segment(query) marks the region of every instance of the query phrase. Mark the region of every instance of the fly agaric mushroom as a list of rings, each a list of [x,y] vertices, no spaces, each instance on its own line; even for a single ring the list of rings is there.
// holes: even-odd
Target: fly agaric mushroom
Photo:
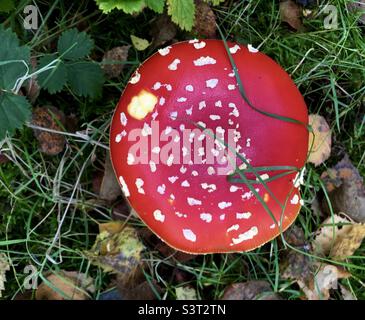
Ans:
[[[262,245],[276,237],[293,223],[301,207],[299,188],[300,169],[304,166],[307,152],[308,136],[306,125],[308,121],[307,109],[303,98],[288,74],[271,59],[250,46],[228,43],[229,50],[234,60],[247,97],[253,106],[259,106],[262,111],[298,120],[304,125],[273,118],[258,112],[249,106],[242,96],[223,41],[217,40],[193,40],[178,43],[160,50],[141,65],[131,78],[121,97],[113,118],[110,134],[111,157],[114,168],[123,190],[131,205],[150,229],[165,242],[176,249],[195,254],[225,252],[249,251]],[[236,165],[240,169],[257,168],[259,177],[248,170],[244,175],[252,181],[253,191],[247,184],[227,179]],[[216,132],[232,136],[227,140],[233,143],[235,152],[227,153],[230,146],[217,138]],[[269,170],[284,166],[294,167],[299,169],[282,175],[285,170],[274,171]],[[211,129],[214,134],[210,139],[201,128]],[[232,155],[241,155],[246,161],[239,157],[232,160]]]

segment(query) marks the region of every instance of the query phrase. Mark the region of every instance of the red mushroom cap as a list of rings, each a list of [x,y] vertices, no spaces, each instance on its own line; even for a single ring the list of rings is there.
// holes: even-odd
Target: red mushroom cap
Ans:
[[[229,182],[226,175],[231,173],[235,164],[242,169],[248,166],[238,158],[223,153],[230,149],[213,136],[203,132],[200,128],[207,128],[216,135],[222,134],[223,139],[249,162],[254,167],[288,166],[300,169],[304,166],[307,154],[308,134],[306,126],[269,117],[252,109],[241,96],[224,43],[219,40],[192,40],[175,44],[159,51],[143,63],[132,77],[121,97],[113,118],[110,135],[111,158],[117,176],[125,194],[140,217],[153,232],[172,247],[190,253],[207,253],[249,251],[266,243],[288,228],[295,219],[301,207],[298,178],[300,172],[293,172],[271,180],[275,176],[285,171],[260,170],[261,181],[251,173],[246,173],[247,178],[254,179],[253,186],[271,212],[273,217],[246,184]],[[307,125],[308,120],[307,109],[303,98],[288,74],[271,59],[250,46],[228,43],[247,96],[252,105],[264,111],[295,119]],[[266,180],[267,188],[261,183]]]

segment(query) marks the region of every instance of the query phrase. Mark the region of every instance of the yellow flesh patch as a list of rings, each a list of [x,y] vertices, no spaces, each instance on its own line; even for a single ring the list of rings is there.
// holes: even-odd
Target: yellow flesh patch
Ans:
[[[157,97],[151,93],[145,90],[141,90],[139,94],[133,97],[127,108],[129,115],[134,118],[138,120],[141,120],[145,118],[148,114],[154,110],[154,108],[158,101]]]

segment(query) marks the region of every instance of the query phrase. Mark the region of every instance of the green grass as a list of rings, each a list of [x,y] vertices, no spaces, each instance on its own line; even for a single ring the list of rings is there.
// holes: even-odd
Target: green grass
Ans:
[[[98,232],[98,223],[111,219],[112,208],[90,201],[96,197],[92,188],[93,173],[101,170],[106,149],[108,145],[108,130],[113,110],[128,79],[138,64],[154,51],[137,52],[132,48],[129,55],[129,60],[119,81],[108,81],[105,85],[102,98],[92,102],[78,98],[67,92],[52,96],[43,91],[38,101],[39,105],[53,104],[68,114],[72,112],[77,115],[80,130],[88,130],[90,137],[87,141],[74,135],[67,135],[68,147],[62,155],[54,157],[45,156],[40,153],[30,128],[22,129],[13,139],[6,139],[0,150],[11,158],[11,162],[0,166],[0,251],[5,253],[11,258],[12,268],[7,274],[6,289],[2,296],[10,299],[23,290],[24,266],[32,264],[37,266],[41,279],[49,272],[56,272],[62,269],[88,273],[95,279],[96,297],[108,287],[111,277],[89,263],[81,252],[91,247]],[[251,43],[274,59],[290,74],[304,96],[310,112],[322,114],[331,126],[334,146],[331,157],[326,163],[318,167],[307,165],[306,184],[301,190],[305,203],[295,224],[302,229],[308,242],[312,239],[321,222],[321,218],[313,214],[311,203],[318,193],[325,193],[320,178],[321,173],[341,159],[345,150],[362,176],[365,176],[365,117],[364,113],[365,79],[365,54],[364,27],[357,25],[357,16],[346,9],[344,0],[329,1],[338,8],[339,29],[326,31],[323,27],[323,16],[304,20],[305,31],[294,32],[281,22],[276,0],[247,1],[228,1],[223,5],[215,8],[218,23],[230,40],[246,43]],[[294,248],[285,249],[279,238],[253,252],[199,256],[187,263],[180,263],[173,257],[167,259],[151,247],[143,256],[147,264],[146,277],[150,282],[154,278],[167,291],[165,297],[174,299],[177,282],[167,275],[176,269],[186,273],[187,283],[195,287],[200,298],[217,299],[221,297],[226,286],[238,282],[257,279],[269,281],[273,289],[288,299],[298,299],[302,294],[297,285],[292,281],[283,279],[279,267],[285,253]],[[96,47],[93,58],[100,61],[103,52],[115,46],[130,44],[130,34],[148,37],[150,23],[156,16],[147,10],[135,18],[119,12],[103,15],[96,11],[94,1],[80,1],[70,6],[65,0],[58,0],[49,9],[47,1],[38,1],[44,18],[42,26],[34,35],[21,29],[20,9],[9,16],[0,16],[0,21],[13,28],[25,43],[31,45],[34,54],[38,56],[52,51],[53,41],[67,28],[81,26],[95,39]],[[351,279],[342,281],[358,299],[365,299],[365,243],[354,255],[342,263],[352,275]],[[179,32],[177,38],[181,40],[190,37],[188,33]],[[136,227],[143,226],[139,220],[132,217],[130,221]],[[30,1],[21,1],[24,5]]]

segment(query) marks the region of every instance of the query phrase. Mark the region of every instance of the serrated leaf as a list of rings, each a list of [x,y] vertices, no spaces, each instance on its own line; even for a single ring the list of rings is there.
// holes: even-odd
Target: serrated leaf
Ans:
[[[150,44],[147,40],[143,39],[133,35],[130,35],[133,46],[139,51],[142,51],[148,48]]]
[[[1,0],[0,3],[0,12],[3,12],[7,13],[13,10],[14,8],[15,10],[15,5],[13,0]]]
[[[80,32],[74,28],[63,32],[58,41],[58,51],[62,59],[69,60],[78,60],[83,58],[89,55],[94,45],[94,43],[90,36],[85,32]]]
[[[38,75],[38,81],[40,86],[45,89],[52,94],[59,92],[63,89],[67,81],[67,70],[65,65],[63,61],[60,60],[54,65],[55,67],[49,70],[43,72]],[[47,55],[40,58],[39,63],[39,69],[43,68],[56,59],[58,55],[52,54],[51,55]]]
[[[147,7],[156,12],[157,13],[162,13],[164,8],[165,2],[165,0],[145,0],[146,2]]]
[[[81,96],[95,98],[99,96],[101,92],[102,86],[104,82],[103,74],[101,69],[99,65],[95,63],[91,62],[76,62],[67,64],[67,68],[68,78],[71,89],[76,95]]]
[[[0,89],[11,90],[14,86],[18,78],[24,76],[27,70],[26,64],[29,64],[30,56],[30,51],[29,47],[25,46],[20,46],[19,41],[15,33],[14,33],[9,29],[5,30],[0,24],[0,37],[1,41],[0,50]]]
[[[101,10],[105,13],[109,13],[110,11],[114,9],[118,9],[123,11],[128,14],[136,13],[137,12],[141,12],[145,6],[146,5],[145,0],[96,0],[96,2]]]
[[[181,29],[189,31],[191,30],[194,24],[194,20],[195,8],[194,0],[167,0],[168,10],[168,14],[171,15],[172,21],[179,25]]]
[[[0,94],[0,140],[5,138],[7,132],[12,135],[16,129],[20,128],[31,116],[31,108],[30,104],[24,96],[20,96],[12,94],[13,93],[4,92]]]

